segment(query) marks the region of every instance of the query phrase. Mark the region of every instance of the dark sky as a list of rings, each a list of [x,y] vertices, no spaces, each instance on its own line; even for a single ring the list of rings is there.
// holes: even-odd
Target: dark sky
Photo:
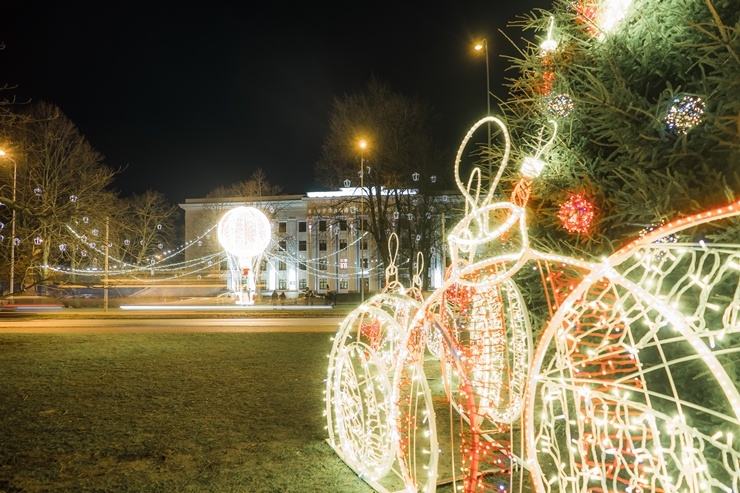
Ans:
[[[18,86],[2,95],[56,103],[113,168],[123,168],[114,185],[124,196],[150,189],[164,192],[171,203],[203,196],[215,187],[246,180],[259,166],[289,194],[317,190],[313,172],[327,128],[328,117],[334,98],[363,90],[373,74],[396,91],[428,100],[440,117],[442,145],[454,148],[468,129],[486,110],[485,59],[470,50],[473,39],[488,38],[491,90],[504,96],[502,85],[507,61],[500,56],[513,50],[499,30],[518,40],[522,33],[506,24],[536,7],[551,8],[552,0],[490,0],[483,2],[354,3],[332,8],[310,1],[291,6],[280,1],[249,7],[218,6],[218,2],[126,2],[111,0],[96,2],[47,2],[6,0],[0,10],[0,39],[6,46],[0,53],[0,82]]]

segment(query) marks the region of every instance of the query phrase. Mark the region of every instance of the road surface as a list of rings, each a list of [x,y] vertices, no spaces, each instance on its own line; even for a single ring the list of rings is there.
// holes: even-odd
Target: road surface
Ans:
[[[177,333],[192,332],[321,332],[336,332],[344,317],[328,317],[294,318],[136,318],[86,319],[38,319],[21,317],[0,319],[0,334],[9,333],[116,333],[149,332]]]

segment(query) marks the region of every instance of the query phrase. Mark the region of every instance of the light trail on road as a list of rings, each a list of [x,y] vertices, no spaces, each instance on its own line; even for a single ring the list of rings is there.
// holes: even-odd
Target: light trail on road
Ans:
[[[223,332],[320,332],[334,333],[338,329],[343,317],[313,317],[309,318],[131,318],[91,319],[0,319],[0,334],[15,333],[122,333],[145,332],[189,333],[198,332],[206,333]]]

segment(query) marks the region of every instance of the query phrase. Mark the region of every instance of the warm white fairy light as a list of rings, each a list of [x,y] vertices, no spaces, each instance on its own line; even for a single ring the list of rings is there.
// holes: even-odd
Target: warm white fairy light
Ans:
[[[551,52],[556,50],[558,45],[557,41],[554,40],[552,36],[554,24],[554,17],[551,15],[550,19],[547,39],[540,44],[541,51],[541,55],[546,55]]]
[[[625,17],[632,2],[632,0],[604,0],[597,16],[597,22],[602,32],[607,33],[613,30],[617,24],[624,20]]]

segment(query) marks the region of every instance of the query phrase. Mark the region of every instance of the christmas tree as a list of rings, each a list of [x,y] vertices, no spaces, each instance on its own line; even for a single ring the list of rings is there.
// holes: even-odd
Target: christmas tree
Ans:
[[[511,62],[516,74],[509,80],[510,98],[501,104],[516,143],[521,142],[519,162],[551,136],[553,125],[557,123],[557,136],[540,158],[548,164],[533,184],[529,202],[531,237],[546,249],[596,258],[611,254],[628,241],[674,218],[731,202],[740,196],[740,36],[740,2],[736,0],[575,0],[555,0],[552,12],[538,11],[513,23],[534,39]],[[723,231],[707,231],[707,237],[738,242],[740,227],[731,225]]]

